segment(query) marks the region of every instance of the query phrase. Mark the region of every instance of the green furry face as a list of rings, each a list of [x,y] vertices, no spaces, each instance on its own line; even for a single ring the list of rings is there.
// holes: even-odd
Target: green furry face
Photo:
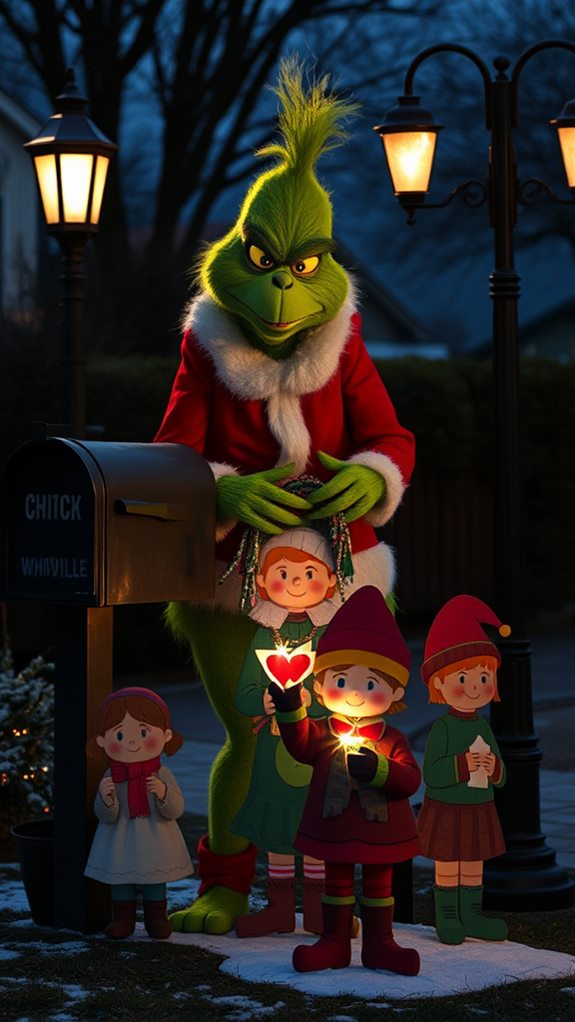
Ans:
[[[237,223],[227,236],[209,248],[200,267],[200,282],[209,295],[240,323],[250,343],[275,358],[284,358],[290,355],[306,332],[327,322],[336,315],[344,303],[348,289],[347,275],[332,257],[332,211],[329,197],[314,175],[318,158],[346,138],[341,121],[356,111],[356,106],[327,92],[328,77],[312,82],[305,88],[305,69],[295,57],[281,62],[276,92],[280,101],[278,121],[281,140],[259,151],[258,156],[276,156],[280,162],[256,180],[247,193]]]
[[[202,283],[214,299],[240,321],[251,343],[278,356],[293,350],[293,340],[302,332],[321,325],[334,317],[344,302],[348,287],[347,276],[331,255],[332,243],[331,207],[327,194],[312,175],[284,169],[263,175],[248,192],[238,222],[230,233],[208,251],[202,270]]]

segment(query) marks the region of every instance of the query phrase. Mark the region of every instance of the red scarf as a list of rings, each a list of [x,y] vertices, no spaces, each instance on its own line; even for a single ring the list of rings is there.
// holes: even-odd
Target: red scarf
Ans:
[[[110,760],[111,773],[114,783],[128,781],[128,802],[130,818],[150,816],[150,814],[146,781],[148,776],[157,772],[160,767],[160,756],[148,760],[129,764]]]
[[[332,732],[338,736],[350,733],[369,741],[378,741],[381,737],[385,728],[385,722],[380,719],[374,722],[358,727],[351,721],[346,720],[332,715],[329,719]]]

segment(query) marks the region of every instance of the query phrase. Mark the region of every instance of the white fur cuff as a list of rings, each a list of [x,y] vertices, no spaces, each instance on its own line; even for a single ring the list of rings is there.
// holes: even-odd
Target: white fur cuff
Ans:
[[[365,516],[366,521],[374,527],[383,526],[393,515],[401,501],[406,487],[399,469],[389,456],[373,451],[363,451],[349,458],[349,463],[360,464],[377,472],[385,480],[386,488],[384,496]]]

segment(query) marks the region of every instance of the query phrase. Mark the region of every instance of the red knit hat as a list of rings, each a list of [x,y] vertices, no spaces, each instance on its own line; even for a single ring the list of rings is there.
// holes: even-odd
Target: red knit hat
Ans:
[[[448,665],[470,657],[485,655],[494,656],[500,664],[501,656],[497,648],[480,625],[484,624],[496,627],[503,637],[509,636],[511,630],[509,626],[502,623],[488,605],[478,598],[470,595],[459,595],[449,600],[437,614],[430,628],[425,645],[424,654],[424,661],[421,667],[421,674],[426,685],[434,673]]]
[[[364,586],[354,592],[348,600],[336,612],[318,643],[314,668],[315,673],[346,663],[357,664],[379,669],[396,680],[404,687],[408,683],[411,654],[389,609],[381,592],[373,586]]]

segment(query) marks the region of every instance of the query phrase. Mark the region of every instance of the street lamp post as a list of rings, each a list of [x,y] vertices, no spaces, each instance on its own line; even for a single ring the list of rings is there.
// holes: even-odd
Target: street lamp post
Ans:
[[[511,625],[512,637],[501,644],[501,703],[492,704],[492,720],[509,776],[505,788],[496,794],[506,842],[506,854],[490,863],[485,875],[486,906],[504,910],[531,910],[560,908],[573,904],[575,885],[565,869],[559,866],[540,829],[539,774],[541,755],[533,723],[530,644],[525,637],[522,586],[522,566],[517,307],[521,281],[514,264],[514,232],[518,204],[527,204],[544,191],[556,202],[574,203],[575,199],[559,200],[545,183],[534,179],[519,181],[512,134],[517,122],[517,90],[520,73],[528,60],[541,50],[558,47],[575,53],[575,43],[562,40],[545,40],[525,50],[508,76],[509,59],[498,56],[493,62],[496,73],[494,79],[485,63],[470,48],[457,44],[441,44],[424,49],[412,62],[405,76],[404,94],[386,116],[384,123],[374,129],[382,139],[395,193],[412,224],[416,210],[444,206],[460,193],[468,205],[477,206],[487,202],[494,235],[494,269],[490,276],[490,295],[493,300],[493,341],[496,445],[494,491],[496,608],[499,616]],[[415,71],[430,57],[443,52],[458,53],[472,61],[482,75],[486,126],[490,133],[489,179],[464,181],[442,202],[426,203],[439,126],[413,93]],[[557,128],[569,187],[575,190],[575,101],[571,101],[551,124]]]
[[[60,421],[69,425],[75,437],[83,438],[85,430],[85,362],[84,323],[85,309],[83,251],[88,238],[98,231],[103,196],[109,164],[118,147],[107,139],[87,116],[87,100],[78,90],[73,69],[68,69],[64,92],[55,99],[56,110],[37,136],[23,146],[33,158],[48,232],[57,236],[62,252],[62,291],[61,300],[63,320],[60,396]]]

